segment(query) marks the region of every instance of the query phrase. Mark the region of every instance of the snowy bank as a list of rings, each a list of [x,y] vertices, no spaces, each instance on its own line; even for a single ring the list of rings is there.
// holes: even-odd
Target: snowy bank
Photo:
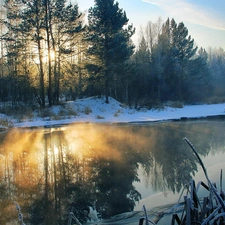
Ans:
[[[105,104],[105,98],[92,97],[90,98],[82,99],[65,103],[63,106],[55,106],[50,109],[55,115],[63,110],[68,110],[68,114],[67,112],[66,115],[56,118],[47,118],[35,117],[30,121],[16,122],[15,120],[14,127],[36,127],[53,126],[66,125],[76,123],[123,123],[146,122],[162,121],[167,120],[172,120],[188,118],[197,118],[220,115],[221,116],[225,116],[225,104],[199,105],[195,105],[185,106],[182,108],[178,108],[166,107],[160,110],[154,109],[149,110],[145,109],[138,111],[130,108],[120,103],[113,98],[109,98],[109,104]],[[73,115],[69,114],[72,110]]]

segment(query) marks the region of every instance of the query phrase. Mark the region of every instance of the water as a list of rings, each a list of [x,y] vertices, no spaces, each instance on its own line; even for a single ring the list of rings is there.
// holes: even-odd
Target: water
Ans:
[[[224,156],[225,152],[225,120],[215,121],[172,122],[132,125],[127,124],[115,125],[105,125],[79,124],[71,127],[67,127],[30,130],[20,129],[14,129],[6,133],[0,133],[0,225],[10,221],[17,220],[17,213],[15,209],[14,200],[20,205],[26,223],[37,224],[67,224],[68,212],[72,211],[82,223],[85,223],[89,209],[88,205],[96,208],[103,218],[120,214],[124,212],[135,211],[130,214],[125,214],[112,220],[106,224],[120,224],[124,223],[131,224],[137,224],[144,204],[148,210],[156,212],[168,210],[178,201],[181,190],[192,179],[205,181],[205,176],[196,157],[183,138],[187,137],[193,144],[203,161],[210,178],[219,185],[220,170],[225,168]]]

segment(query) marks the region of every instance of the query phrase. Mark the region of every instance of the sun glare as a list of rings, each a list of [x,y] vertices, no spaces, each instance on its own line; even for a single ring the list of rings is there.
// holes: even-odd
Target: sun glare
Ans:
[[[59,151],[58,147],[56,146],[54,146],[54,154],[57,155],[58,155]]]
[[[48,58],[48,51],[46,48],[43,52],[42,58],[42,62],[45,63],[47,63],[49,59]],[[38,55],[38,53],[39,52],[35,51],[33,59],[35,63],[39,64],[40,63]],[[55,57],[55,53],[52,49],[50,52],[50,56],[51,62],[53,62]]]
[[[44,63],[48,62],[48,55],[49,57],[48,52],[46,49],[43,56],[43,62],[46,62]],[[51,50],[50,53],[50,58],[52,62],[55,56],[55,52]]]

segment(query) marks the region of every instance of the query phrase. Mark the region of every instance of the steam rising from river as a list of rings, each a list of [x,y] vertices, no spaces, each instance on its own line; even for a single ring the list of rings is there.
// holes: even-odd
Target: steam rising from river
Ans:
[[[188,159],[185,155],[190,153],[189,149],[184,144],[182,138],[188,136],[190,140],[202,147],[199,149],[202,155],[207,155],[209,151],[208,147],[209,145],[208,140],[214,136],[218,139],[218,133],[223,135],[222,131],[224,128],[222,123],[220,129],[218,125],[213,126],[204,124],[191,124],[169,123],[162,123],[146,127],[144,126],[136,126],[120,125],[122,126],[109,125],[79,124],[62,128],[39,129],[33,130],[17,129],[13,129],[6,134],[1,134],[3,141],[0,146],[0,180],[4,180],[7,176],[9,182],[14,182],[19,183],[23,186],[31,185],[31,187],[37,185],[43,177],[46,169],[51,173],[58,167],[70,160],[70,164],[77,164],[78,168],[81,161],[108,159],[116,161],[122,164],[126,163],[125,157],[136,157],[138,162],[144,162],[146,182],[152,185],[157,189],[165,185],[163,180],[169,175],[172,176],[168,169],[174,168],[171,171],[176,177],[179,171],[178,164],[184,165],[184,169],[193,174],[197,167],[195,166],[196,160],[192,156]],[[54,179],[54,174],[49,178]],[[201,134],[201,138],[197,137]],[[48,162],[48,167],[45,166]]]
[[[123,127],[105,126],[89,124],[72,126],[61,129],[47,129],[43,130],[39,129],[35,130],[12,129],[6,136],[0,146],[0,161],[2,162],[1,173],[2,177],[10,177],[11,181],[16,183],[20,183],[21,186],[26,186],[29,184],[31,187],[37,185],[42,176],[44,169],[45,157],[48,157],[49,171],[53,170],[54,163],[67,160],[67,155],[71,154],[74,160],[91,159],[95,158],[100,159],[107,159],[119,161],[123,164],[123,148],[125,152],[132,149],[141,153],[142,149],[146,149],[147,143],[149,143],[150,139],[154,140],[154,135],[144,136],[140,128],[139,133],[135,132],[129,132]],[[47,156],[44,154],[47,150]]]
[[[225,138],[224,133],[225,125],[224,121],[203,123],[205,122],[159,123],[135,125],[78,124],[70,127],[28,130],[24,129],[13,129],[5,133],[0,133],[0,189],[3,213],[9,216],[12,211],[9,204],[15,200],[24,205],[24,209],[31,205],[42,208],[44,213],[46,209],[41,207],[46,198],[62,209],[73,204],[79,200],[83,203],[93,196],[92,203],[104,201],[110,204],[111,200],[118,202],[120,199],[123,206],[124,199],[121,200],[120,195],[129,196],[131,201],[137,201],[139,191],[145,198],[149,196],[149,186],[153,194],[170,191],[174,193],[180,191],[185,184],[190,181],[192,175],[199,174],[199,168],[198,161],[189,148],[183,141],[183,137],[187,137],[196,147],[209,171],[210,177],[216,177],[210,170],[215,167],[215,174],[219,174],[220,169],[224,169]],[[153,199],[139,204],[148,204],[151,209]],[[143,188],[143,179],[147,187]],[[81,199],[80,198],[84,193],[88,194]],[[137,184],[142,184],[136,190]],[[110,199],[110,193],[114,196]],[[55,207],[51,203],[49,207]],[[202,173],[201,175],[198,180],[202,179]],[[58,214],[58,219],[62,218]]]

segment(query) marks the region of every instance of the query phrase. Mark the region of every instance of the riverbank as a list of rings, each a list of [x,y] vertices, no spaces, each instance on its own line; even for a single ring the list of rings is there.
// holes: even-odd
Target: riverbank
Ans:
[[[132,109],[124,105],[112,98],[109,98],[109,104],[106,104],[104,97],[100,98],[96,97],[92,97],[90,98],[82,99],[74,101],[67,102],[60,106],[55,106],[47,109],[49,116],[41,117],[39,112],[34,112],[32,118],[24,118],[20,120],[12,119],[14,127],[32,128],[39,127],[54,127],[67,125],[79,123],[108,123],[112,124],[117,123],[144,123],[164,121],[171,120],[175,121],[178,120],[201,119],[210,119],[218,117],[220,119],[225,117],[225,103],[220,104],[202,105],[186,105],[181,108],[177,108],[165,106],[160,109],[143,109],[139,110]],[[4,119],[4,115],[1,115],[0,117]]]

